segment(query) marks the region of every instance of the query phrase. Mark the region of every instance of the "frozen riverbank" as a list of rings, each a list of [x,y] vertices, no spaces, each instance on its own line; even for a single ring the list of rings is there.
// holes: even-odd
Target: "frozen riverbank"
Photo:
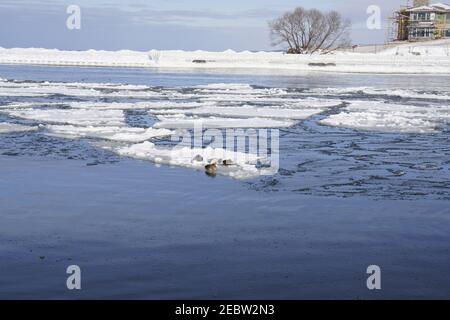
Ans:
[[[364,53],[364,51],[348,52],[339,52],[329,55],[289,55],[279,52],[236,52],[229,50],[222,52],[192,51],[156,51],[142,52],[125,50],[119,51],[98,51],[94,50],[82,51],[62,51],[55,49],[29,48],[16,48],[10,49],[0,48],[0,64],[46,65],[59,66],[116,67],[179,69],[237,69],[243,72],[256,69],[280,74],[316,71],[351,73],[420,74],[450,74],[450,57],[449,40],[431,43],[413,44],[404,44],[374,53]]]

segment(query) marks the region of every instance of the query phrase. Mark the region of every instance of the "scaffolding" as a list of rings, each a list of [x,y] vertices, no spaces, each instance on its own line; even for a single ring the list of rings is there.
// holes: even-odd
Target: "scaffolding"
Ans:
[[[386,41],[387,43],[395,41],[404,41],[411,40],[410,33],[413,32],[415,33],[418,29],[425,30],[421,32],[426,32],[427,36],[423,37],[423,40],[439,39],[446,38],[450,36],[449,26],[450,22],[447,17],[449,13],[448,10],[438,8],[429,14],[431,18],[426,21],[422,20],[417,20],[417,17],[410,22],[410,17],[409,12],[412,8],[416,8],[422,6],[429,6],[430,0],[412,0],[407,2],[406,5],[400,7],[400,10],[394,12],[393,16],[388,19],[386,30]],[[434,7],[439,7],[436,5],[431,5]],[[428,37],[428,33],[433,36]]]
[[[399,11],[394,12],[393,16],[388,18],[386,32],[386,42],[389,43],[395,41],[403,41],[408,40],[408,34],[409,16],[407,12],[409,5],[401,6]]]
[[[397,40],[396,34],[397,32],[397,26],[396,21],[393,17],[389,17],[387,21],[386,28],[385,43],[388,44],[396,40]]]
[[[440,39],[446,37],[446,30],[447,32],[446,23],[446,18],[445,14],[438,14],[437,18],[436,16],[435,29],[435,37],[436,39]]]

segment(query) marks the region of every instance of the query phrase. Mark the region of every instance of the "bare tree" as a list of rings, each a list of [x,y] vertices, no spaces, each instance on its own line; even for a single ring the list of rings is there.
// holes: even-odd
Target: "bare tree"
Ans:
[[[282,16],[270,22],[269,25],[271,33],[272,45],[275,46],[282,44],[289,46],[288,53],[307,54],[312,54],[316,52],[328,53],[339,48],[350,46],[350,37],[349,35],[351,24],[350,20],[344,18],[338,12],[334,11],[324,13],[315,9],[307,10],[300,7],[291,12],[287,12]]]

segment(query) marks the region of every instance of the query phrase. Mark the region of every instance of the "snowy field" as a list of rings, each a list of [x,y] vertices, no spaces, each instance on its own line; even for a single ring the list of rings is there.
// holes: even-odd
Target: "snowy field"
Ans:
[[[112,52],[91,50],[85,51],[62,51],[55,49],[30,48],[26,49],[18,48],[6,49],[0,47],[0,64],[19,64],[67,66],[102,67],[128,67],[174,69],[236,69],[245,72],[257,69],[273,73],[293,73],[313,71],[324,71],[331,72],[354,73],[417,74],[450,74],[450,40],[441,40],[430,43],[408,43],[395,46],[389,46],[374,53],[366,53],[363,47],[352,52],[341,51],[328,55],[289,55],[278,52],[236,52],[229,50],[222,52],[190,51],[164,51],[152,50],[148,52],[141,52],[125,50]]]

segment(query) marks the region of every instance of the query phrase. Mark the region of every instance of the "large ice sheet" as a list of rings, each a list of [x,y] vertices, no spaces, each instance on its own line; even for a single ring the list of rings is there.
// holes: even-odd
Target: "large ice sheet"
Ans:
[[[307,109],[297,109],[277,107],[256,107],[252,106],[230,107],[212,107],[208,106],[199,108],[186,110],[178,109],[156,110],[150,110],[149,113],[166,115],[175,114],[180,114],[202,116],[218,116],[226,118],[250,118],[254,117],[265,118],[280,119],[303,120],[322,112],[324,109],[317,108]]]
[[[389,132],[422,133],[432,133],[440,130],[450,122],[450,106],[415,106],[396,104],[391,104],[375,101],[359,101],[353,102],[340,113],[333,115],[319,122],[325,125],[358,129],[363,130]]]
[[[207,105],[211,105],[211,103],[191,102],[167,101],[150,101],[146,102],[124,103],[114,102],[110,103],[94,102],[76,102],[70,103],[71,108],[84,109],[95,108],[105,110],[118,110],[141,109],[169,109],[173,108],[178,109],[188,109],[195,108]]]
[[[211,90],[217,90],[236,91],[241,91],[252,92],[255,90],[254,89],[251,85],[243,83],[212,83],[214,84],[200,85],[196,86],[196,88]]]
[[[293,107],[329,107],[337,105],[341,102],[336,99],[322,99],[310,97],[305,97],[305,95],[294,96],[290,95],[282,96],[284,95],[267,95],[239,94],[226,94],[221,95],[215,94],[210,95],[200,96],[199,99],[205,102],[211,102],[220,103],[224,101],[231,103],[248,103],[264,105],[283,105]],[[311,93],[308,95],[314,95],[317,93]]]
[[[159,147],[150,142],[146,142],[126,147],[115,148],[114,150],[117,154],[143,160],[147,160],[159,164],[163,164],[191,168],[200,170],[204,170],[205,165],[209,164],[214,160],[232,160],[233,166],[218,166],[217,174],[228,176],[238,179],[246,179],[260,176],[267,173],[269,169],[262,170],[257,168],[258,156],[253,154],[232,151],[224,149],[208,147],[202,148],[176,147],[172,149]]]
[[[0,109],[27,109],[45,107],[57,107],[63,105],[67,105],[64,103],[56,103],[48,102],[42,103],[34,102],[28,103],[30,102],[14,102],[16,103],[11,103],[0,105]]]
[[[68,107],[75,109],[87,109],[110,110],[122,110],[145,109],[190,109],[205,106],[211,106],[215,105],[214,103],[204,102],[180,102],[176,100],[170,100],[168,101],[143,101],[126,103],[122,102],[109,102],[111,103],[103,102],[68,102],[70,101],[62,102],[18,102],[0,105],[0,109],[25,109],[47,107],[57,107],[61,106]]]
[[[119,110],[107,110],[67,109],[19,109],[17,110],[5,110],[1,111],[4,112],[11,116],[45,123],[68,124],[84,126],[121,126],[125,125],[123,111]]]
[[[350,96],[356,93],[360,93],[365,94],[371,96],[385,96],[406,98],[419,99],[450,100],[450,93],[437,93],[423,92],[415,90],[403,89],[388,89],[369,87],[349,87],[345,88],[318,88],[309,90],[307,93],[310,93],[324,95],[337,95],[345,97]]]
[[[4,133],[23,132],[27,132],[39,130],[37,126],[27,126],[10,123],[2,122],[0,122],[0,134]]]
[[[0,96],[35,96],[37,97],[42,96],[61,95],[83,97],[127,97],[134,98],[138,97],[143,98],[157,98],[162,96],[163,94],[156,89],[147,86],[122,84],[96,83],[81,83],[75,82],[71,83],[57,82],[25,82],[4,81],[0,83]]]
[[[196,127],[209,128],[277,128],[290,127],[296,124],[299,121],[289,120],[281,120],[255,117],[251,118],[243,118],[239,119],[235,118],[207,117],[191,117],[180,114],[172,116],[158,116],[159,121],[153,126],[156,128],[183,129],[191,129]]]
[[[170,136],[173,132],[166,129],[143,128],[121,127],[92,127],[94,126],[83,127],[68,125],[49,125],[45,126],[51,135],[72,139],[85,137],[94,138],[124,142],[142,142],[153,138]]]

